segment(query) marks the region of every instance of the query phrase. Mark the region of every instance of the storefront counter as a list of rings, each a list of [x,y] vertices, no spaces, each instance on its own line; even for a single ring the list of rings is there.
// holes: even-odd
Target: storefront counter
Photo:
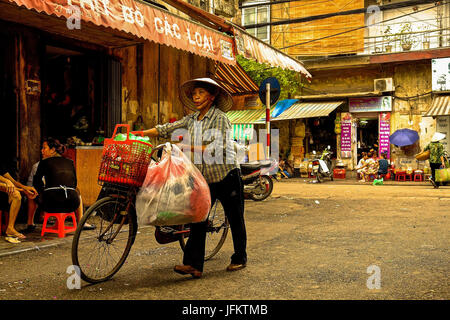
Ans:
[[[67,150],[67,156],[73,160],[75,165],[77,176],[78,187],[81,193],[84,206],[91,206],[96,200],[100,191],[101,187],[97,182],[103,148],[103,146],[77,146],[76,148]]]

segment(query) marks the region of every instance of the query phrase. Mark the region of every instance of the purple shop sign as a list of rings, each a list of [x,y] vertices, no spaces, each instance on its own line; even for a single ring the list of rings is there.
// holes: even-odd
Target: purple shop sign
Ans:
[[[351,121],[342,121],[341,124],[341,157],[344,158],[350,158],[351,156],[351,129],[352,125]]]
[[[380,157],[382,153],[387,153],[387,159],[390,159],[390,113],[380,113],[379,116],[379,155]]]
[[[383,96],[381,97],[375,97],[353,98],[349,98],[349,113],[360,112],[386,112],[392,110],[392,96]]]

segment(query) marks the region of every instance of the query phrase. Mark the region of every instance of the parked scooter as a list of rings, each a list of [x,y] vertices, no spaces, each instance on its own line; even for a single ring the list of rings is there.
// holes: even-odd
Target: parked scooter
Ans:
[[[333,176],[333,172],[331,156],[332,152],[331,151],[331,146],[328,145],[326,149],[322,152],[322,154],[320,158],[313,159],[312,164],[312,175],[316,177],[317,182],[320,183],[322,182],[324,178],[328,178],[332,181],[334,180]],[[316,151],[313,151],[313,154],[316,155]]]
[[[255,201],[261,201],[267,198],[272,193],[273,187],[273,181],[271,176],[271,172],[276,172],[278,166],[278,162],[272,158],[271,160],[259,161],[248,163],[241,163],[241,167],[242,177],[244,185],[244,194],[245,198],[249,198]]]

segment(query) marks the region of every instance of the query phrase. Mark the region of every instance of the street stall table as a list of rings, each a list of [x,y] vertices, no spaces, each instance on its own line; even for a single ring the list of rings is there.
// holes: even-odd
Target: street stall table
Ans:
[[[100,165],[102,156],[103,146],[78,146],[75,148],[68,149],[65,156],[73,160],[75,166],[77,177],[77,185],[80,191],[84,207],[85,206],[89,206],[96,202],[101,187],[97,182]]]

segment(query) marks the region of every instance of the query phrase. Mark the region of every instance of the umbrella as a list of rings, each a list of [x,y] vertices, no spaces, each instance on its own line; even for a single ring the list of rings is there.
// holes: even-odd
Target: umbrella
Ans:
[[[396,131],[391,135],[390,136],[390,143],[400,147],[414,144],[419,138],[419,134],[415,131],[410,129],[400,129]]]

